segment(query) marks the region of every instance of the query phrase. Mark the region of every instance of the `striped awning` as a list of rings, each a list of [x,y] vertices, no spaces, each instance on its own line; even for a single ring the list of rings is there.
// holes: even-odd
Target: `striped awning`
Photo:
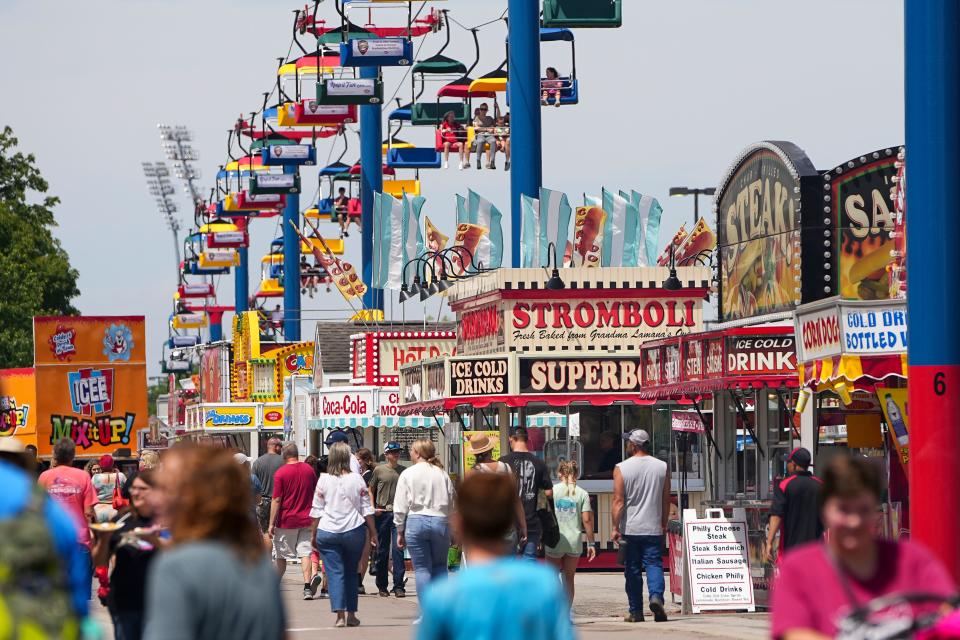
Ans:
[[[567,427],[567,416],[559,413],[544,413],[540,414],[526,416],[526,427],[531,428],[562,427]],[[519,416],[513,414],[512,419],[512,426],[516,427],[519,423]]]
[[[406,428],[417,429],[437,427],[438,423],[433,417],[413,416],[370,416],[368,417],[339,417],[317,418],[308,420],[308,428],[313,430],[359,428]],[[445,421],[444,416],[437,416],[441,426]]]
[[[875,384],[891,377],[907,378],[907,354],[871,356],[843,355],[803,363],[799,368],[799,372],[801,385],[814,387],[818,389],[832,387],[839,382],[843,382],[854,389],[872,390]]]

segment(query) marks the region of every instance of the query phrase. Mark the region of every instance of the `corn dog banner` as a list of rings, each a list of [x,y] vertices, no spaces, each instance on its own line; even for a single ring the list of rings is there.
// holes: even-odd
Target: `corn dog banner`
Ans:
[[[600,206],[586,206],[577,208],[575,219],[574,238],[574,261],[580,266],[593,268],[601,266],[601,251],[603,240],[604,225],[606,217],[605,211]]]
[[[362,279],[357,273],[353,265],[340,259],[334,255],[313,223],[307,218],[307,222],[313,230],[315,237],[319,239],[322,249],[311,242],[293,225],[302,241],[311,246],[314,258],[327,272],[333,280],[334,284],[346,300],[362,299],[367,288]]]
[[[877,300],[890,298],[891,287],[891,271],[895,258],[893,252],[897,247],[894,233],[896,210],[893,189],[898,168],[896,164],[899,147],[889,147],[856,157],[823,174],[824,190],[831,197],[824,202],[824,210],[836,229],[832,255],[823,257],[833,263],[838,276],[839,295],[846,300]]]
[[[474,263],[485,268],[497,268],[501,266],[504,246],[502,226],[502,215],[498,208],[490,201],[469,189],[467,198],[457,195],[457,219],[458,229],[465,223],[487,229],[487,234],[481,238],[474,254]]]

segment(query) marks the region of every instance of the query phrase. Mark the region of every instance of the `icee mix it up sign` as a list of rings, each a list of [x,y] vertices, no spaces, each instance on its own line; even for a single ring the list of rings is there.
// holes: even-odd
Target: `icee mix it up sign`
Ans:
[[[144,320],[143,316],[121,316],[89,317],[38,317],[34,319],[36,387],[44,391],[37,398],[37,444],[40,455],[49,455],[55,442],[66,436],[75,442],[78,455],[86,457],[112,453],[118,448],[136,446],[136,431],[148,428],[147,418]]]

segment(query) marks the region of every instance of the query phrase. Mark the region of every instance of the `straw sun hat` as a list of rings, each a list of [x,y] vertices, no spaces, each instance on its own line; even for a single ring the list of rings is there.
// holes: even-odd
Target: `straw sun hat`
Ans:
[[[496,441],[484,433],[478,433],[471,436],[469,440],[469,444],[466,452],[473,455],[478,455],[490,451],[494,449],[496,445]]]

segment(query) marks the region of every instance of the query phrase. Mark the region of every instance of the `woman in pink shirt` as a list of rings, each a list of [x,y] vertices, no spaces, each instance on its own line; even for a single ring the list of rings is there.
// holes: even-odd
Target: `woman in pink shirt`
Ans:
[[[851,616],[877,598],[919,593],[932,596],[928,602],[890,607],[866,618],[870,625],[910,625],[912,618],[937,612],[946,600],[956,594],[956,585],[939,561],[923,547],[912,542],[883,540],[877,537],[877,524],[882,486],[881,473],[874,461],[864,458],[837,457],[824,472],[821,501],[823,522],[828,531],[828,541],[809,543],[786,553],[772,595],[772,637],[787,640],[810,640],[835,637],[842,632],[863,629],[863,622]]]

